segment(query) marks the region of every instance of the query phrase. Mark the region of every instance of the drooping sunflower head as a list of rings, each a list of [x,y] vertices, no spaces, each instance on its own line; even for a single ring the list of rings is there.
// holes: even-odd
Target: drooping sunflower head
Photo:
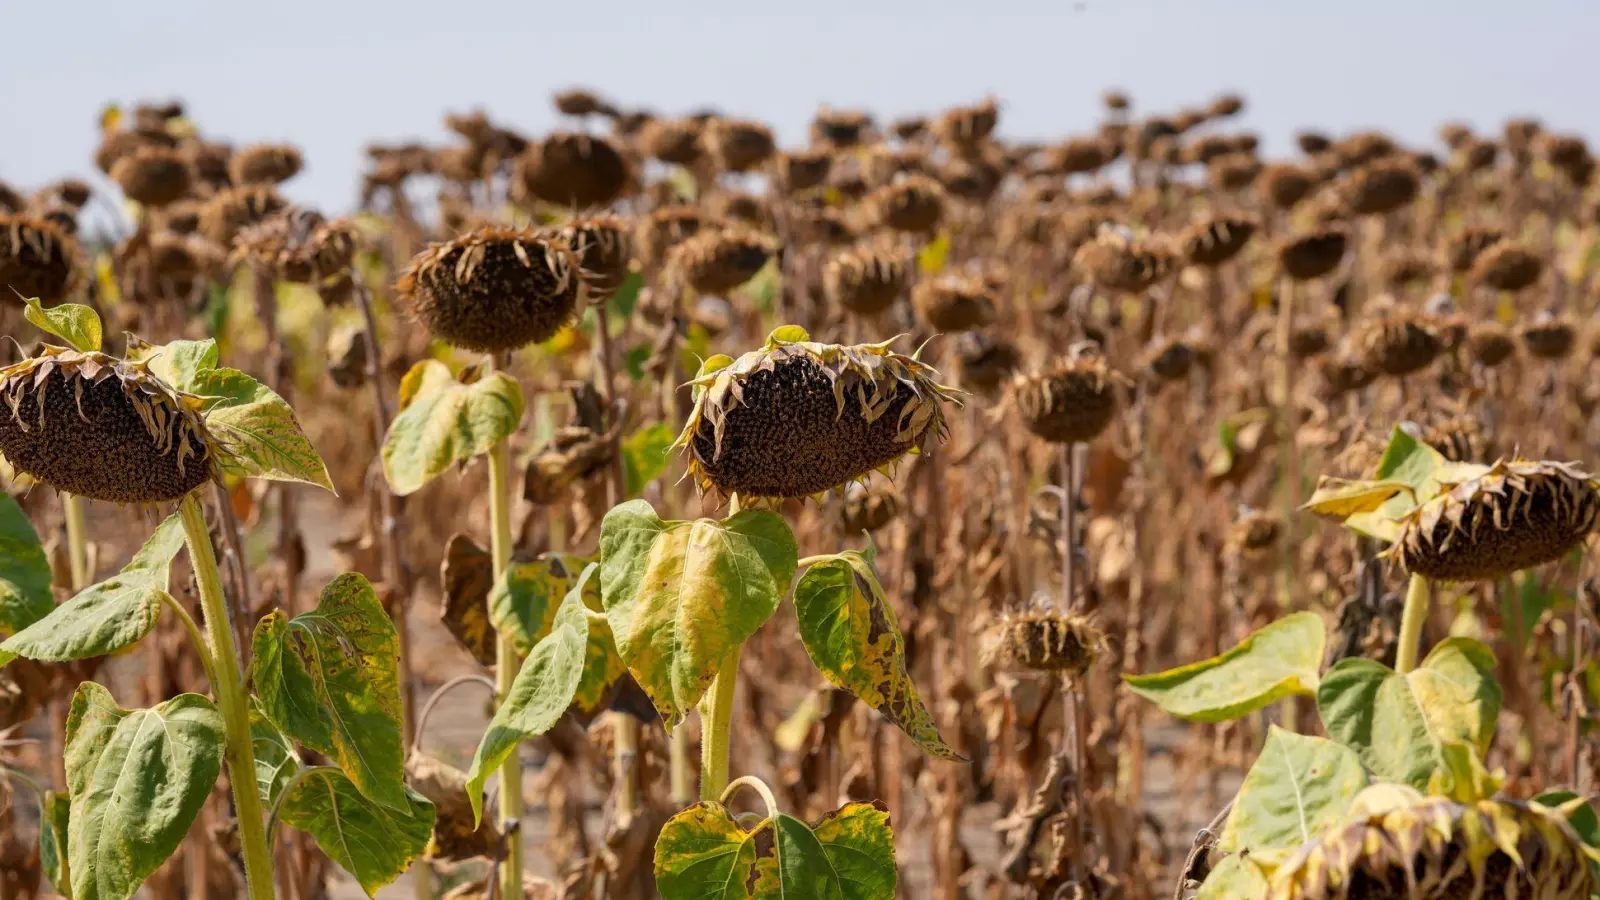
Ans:
[[[1416,316],[1404,314],[1384,314],[1364,322],[1353,337],[1368,368],[1391,376],[1400,377],[1420,371],[1430,365],[1443,349],[1440,339],[1428,323]]]
[[[1389,551],[1408,572],[1443,581],[1489,581],[1560,558],[1586,538],[1600,516],[1600,481],[1571,463],[1519,459],[1497,463],[1446,490],[1404,515],[1400,536]]]
[[[983,279],[950,273],[919,282],[913,292],[913,304],[920,317],[938,332],[964,332],[990,324],[995,319],[997,303],[989,286]]]
[[[628,273],[633,252],[632,232],[620,218],[608,216],[575,219],[564,225],[559,234],[575,255],[590,299],[596,301],[609,300],[621,286]]]
[[[889,483],[881,482],[853,482],[846,486],[840,512],[840,523],[842,534],[856,537],[863,532],[875,532],[891,522],[900,512],[902,504],[898,493]]]
[[[1037,671],[1058,673],[1075,678],[1088,670],[1106,646],[1105,634],[1090,618],[1071,611],[1064,612],[1051,606],[1043,605],[1020,612],[1008,613],[994,622],[984,636],[983,656],[986,663],[1014,665]]]
[[[754,499],[807,497],[837,488],[891,465],[904,455],[945,439],[944,402],[959,403],[955,391],[936,382],[937,372],[915,358],[891,351],[892,341],[850,346],[812,342],[804,330],[790,325],[773,332],[763,347],[733,360],[721,355],[706,361],[694,382],[697,398],[686,426],[674,445],[688,453],[690,473],[702,489]]]
[[[285,144],[259,144],[245,147],[233,154],[229,162],[229,169],[232,182],[237,185],[275,185],[288,180],[300,172],[303,167],[303,157],[298,148]]]
[[[1117,407],[1114,387],[1106,362],[1100,353],[1081,346],[1038,372],[1014,377],[1012,387],[1018,409],[1028,429],[1039,437],[1052,443],[1065,444],[1087,442],[1100,434],[1111,422]]]
[[[1535,804],[1490,799],[1464,805],[1445,798],[1422,798],[1378,807],[1308,842],[1273,874],[1269,896],[1274,900],[1428,900],[1537,898],[1541,900],[1587,900],[1594,880],[1581,841],[1558,811]]]
[[[518,159],[514,186],[523,202],[537,201],[580,209],[604,207],[616,201],[628,188],[632,175],[626,160],[619,150],[603,137],[585,134],[560,132],[549,136],[543,141],[531,147]]]
[[[77,240],[52,221],[23,214],[0,214],[0,303],[18,303],[17,296],[39,298],[43,305],[52,306],[69,298],[84,281],[85,265]]]
[[[843,308],[860,315],[872,316],[884,312],[906,293],[910,279],[910,254],[892,245],[864,244],[840,251],[831,258],[824,269],[824,285],[829,298]]]
[[[465,349],[486,352],[500,352],[547,340],[573,317],[579,288],[578,264],[572,251],[561,240],[534,231],[490,226],[432,246],[415,257],[397,285],[401,299],[435,337]]]
[[[775,252],[774,242],[764,234],[743,226],[731,225],[725,228],[702,230],[678,244],[668,253],[667,266],[690,287],[699,294],[723,295],[748,282],[758,274]]]
[[[937,180],[925,175],[912,175],[879,188],[863,199],[862,206],[871,221],[877,225],[899,231],[917,234],[933,234],[943,220],[948,193]]]
[[[1287,275],[1297,281],[1313,280],[1328,274],[1338,266],[1344,257],[1348,242],[1348,233],[1342,228],[1335,226],[1286,240],[1278,246],[1277,253],[1280,266]]]
[[[213,450],[203,422],[202,399],[174,390],[142,365],[97,352],[82,352],[46,345],[38,356],[0,369],[0,452],[14,467],[62,491],[92,499],[121,503],[142,503],[175,500],[205,483],[212,473]]]

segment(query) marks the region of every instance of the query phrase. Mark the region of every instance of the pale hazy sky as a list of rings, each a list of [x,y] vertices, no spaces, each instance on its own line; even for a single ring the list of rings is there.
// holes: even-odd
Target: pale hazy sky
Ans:
[[[1535,115],[1554,128],[1600,137],[1599,0],[1343,0],[1333,3],[1296,0],[1049,0],[726,2],[487,0],[264,0],[58,0],[54,3],[7,0],[0,5],[6,34],[5,86],[0,88],[0,178],[23,187],[92,170],[96,112],[104,102],[183,97],[204,133],[240,143],[288,139],[305,149],[309,168],[285,187],[291,198],[337,210],[354,203],[367,140],[443,139],[442,113],[482,105],[494,117],[534,135],[557,125],[548,97],[554,88],[578,84],[596,87],[622,104],[678,113],[703,104],[772,123],[785,143],[799,143],[818,103],[867,107],[885,118],[996,94],[1002,99],[1001,133],[1026,138],[1057,136],[1092,126],[1103,87],[1123,86],[1147,112],[1203,101],[1224,88],[1243,91],[1250,103],[1241,124],[1261,131],[1268,153],[1288,153],[1291,132],[1307,124],[1335,130],[1380,126],[1409,141],[1431,141],[1438,123],[1450,117],[1494,129],[1508,115]]]

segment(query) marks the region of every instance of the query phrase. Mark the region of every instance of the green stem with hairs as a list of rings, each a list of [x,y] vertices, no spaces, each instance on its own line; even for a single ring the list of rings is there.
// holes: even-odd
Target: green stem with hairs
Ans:
[[[491,548],[494,575],[497,582],[509,566],[513,544],[510,517],[511,494],[509,440],[502,440],[489,452],[490,503],[493,526]],[[499,808],[502,831],[510,831],[505,827],[523,816],[522,773],[519,755],[513,751],[501,766]],[[496,637],[496,687],[497,703],[505,703],[520,668],[520,661],[513,637],[508,630],[501,630]],[[519,840],[509,841],[500,874],[500,884],[518,886],[522,885],[522,848]]]
[[[702,800],[719,801],[728,784],[732,710],[742,647],[735,647],[719,669],[713,685],[701,703],[702,739],[702,753],[700,794]]]
[[[1414,670],[1418,661],[1422,633],[1430,608],[1430,586],[1427,579],[1419,574],[1411,574],[1408,586],[1401,623],[1395,670],[1402,675]]]
[[[226,761],[237,814],[249,900],[274,900],[273,865],[267,839],[261,803],[257,790],[255,763],[244,680],[214,549],[197,493],[191,492],[180,501],[179,510],[200,595],[212,662],[212,689],[224,720]]]
[[[81,591],[88,586],[91,575],[88,570],[87,555],[87,540],[83,499],[76,495],[61,493],[61,498],[67,535],[70,573],[73,592]]]

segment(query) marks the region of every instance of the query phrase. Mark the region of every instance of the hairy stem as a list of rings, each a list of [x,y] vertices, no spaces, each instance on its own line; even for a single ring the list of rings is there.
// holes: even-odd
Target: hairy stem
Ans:
[[[503,440],[491,450],[489,456],[491,513],[493,524],[491,547],[494,574],[497,581],[509,567],[512,549],[509,441]],[[499,807],[502,832],[523,816],[522,773],[519,754],[513,751],[500,768],[501,781]],[[496,638],[496,690],[498,703],[503,703],[521,666],[513,638],[507,631],[501,631]],[[520,840],[508,844],[500,875],[502,884],[522,885],[522,850]]]
[[[1423,628],[1430,609],[1430,587],[1426,577],[1414,573],[1410,578],[1404,605],[1395,668],[1398,673],[1405,674],[1413,670],[1417,664]]]
[[[701,703],[702,737],[702,754],[700,796],[702,800],[718,801],[727,787],[729,778],[730,731],[734,697],[742,648],[735,648],[719,669],[713,685]]]
[[[182,499],[179,509],[202,604],[214,675],[212,689],[223,717],[226,739],[226,759],[239,825],[239,834],[244,860],[249,900],[271,900],[274,896],[273,864],[268,845],[260,799],[256,789],[256,773],[244,680],[214,550],[197,493],[191,492]]]

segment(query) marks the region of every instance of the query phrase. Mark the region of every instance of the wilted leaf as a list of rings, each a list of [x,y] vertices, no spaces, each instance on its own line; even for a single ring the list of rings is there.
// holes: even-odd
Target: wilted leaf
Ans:
[[[364,796],[393,809],[405,810],[408,804],[403,781],[397,634],[366,578],[352,572],[336,578],[322,591],[317,607],[290,620],[278,610],[258,622],[253,642],[253,682],[264,713],[273,723],[297,741],[336,760]]]
[[[1224,852],[1248,851],[1258,855],[1266,851],[1286,851],[1295,849],[1343,817],[1355,797],[1367,784],[1367,776],[1355,751],[1328,739],[1300,735],[1272,726],[1262,750],[1241,785],[1232,810],[1217,845]]]
[[[1182,719],[1212,723],[1233,720],[1290,695],[1314,695],[1326,642],[1325,627],[1318,613],[1304,612],[1289,615],[1255,632],[1237,646],[1216,657],[1156,674],[1123,677],[1131,691],[1158,704],[1166,713]]]
[[[627,498],[635,497],[667,468],[669,449],[676,437],[667,423],[656,423],[637,430],[622,442],[622,450]]]
[[[1402,482],[1385,480],[1373,481],[1351,481],[1324,475],[1319,481],[1316,492],[1301,508],[1316,514],[1342,521],[1353,514],[1373,512],[1394,496],[1411,490],[1410,486]]]
[[[466,385],[453,377],[445,363],[430,359],[418,363],[407,374],[401,388],[402,409],[392,423],[382,449],[384,473],[392,489],[399,495],[411,494],[452,465],[482,455],[516,430],[523,413],[523,396],[517,380],[497,371]]]
[[[79,304],[65,303],[46,309],[41,304],[39,298],[27,298],[24,313],[26,319],[40,329],[61,338],[79,352],[101,351],[103,333],[101,319],[91,307]],[[12,303],[13,297],[5,297],[1,302]]]
[[[92,682],[84,682],[74,696],[66,724],[65,764],[70,800],[68,831],[69,869],[76,900],[126,900],[178,848],[216,782],[225,752],[222,716],[206,697],[184,693],[149,710],[128,710],[118,707],[108,690]]]
[[[1346,527],[1364,535],[1392,543],[1399,535],[1398,519],[1417,506],[1426,502],[1439,494],[1441,484],[1461,481],[1486,471],[1486,467],[1465,463],[1451,463],[1432,447],[1414,437],[1401,428],[1396,427],[1374,474],[1374,480],[1400,483],[1409,486],[1411,490],[1397,493],[1376,509],[1353,514],[1345,520]]]
[[[808,568],[795,587],[794,600],[801,638],[809,655],[831,684],[848,691],[881,713],[914,740],[927,754],[944,759],[964,760],[944,742],[906,670],[903,637],[869,555],[856,551],[846,551]]]
[[[343,772],[329,766],[309,770],[282,801],[281,821],[311,835],[332,860],[356,878],[370,898],[378,889],[394,881],[427,846],[433,829],[434,805],[411,790],[403,790],[404,804],[395,810],[370,801]]]
[[[432,837],[425,854],[429,859],[463,860],[481,856],[492,856],[500,838],[499,832],[490,820],[475,824],[474,806],[468,799],[466,773],[426,754],[413,753],[406,763],[407,780],[410,787],[433,804],[435,809]]]
[[[613,508],[602,521],[601,586],[604,603],[621,658],[662,716],[669,732],[703,695],[726,659],[774,613],[793,576],[798,557],[794,537],[781,517],[769,512],[746,510],[724,520],[662,521],[646,501],[636,500]]]
[[[588,634],[583,672],[571,704],[586,717],[597,713],[605,703],[611,687],[628,672],[617,650],[609,622],[604,613],[587,610]]]
[[[1471,804],[1494,796],[1504,784],[1504,772],[1492,773],[1488,771],[1478,753],[1468,744],[1458,741],[1445,741],[1440,748],[1440,767],[1431,775],[1427,794],[1434,796],[1445,796],[1462,804]]]
[[[582,676],[586,653],[588,613],[581,600],[581,590],[573,590],[561,604],[550,632],[533,647],[484,733],[467,774],[467,793],[473,809],[475,825],[482,818],[482,789],[488,779],[521,743],[550,729],[570,705]]]
[[[532,561],[509,565],[489,591],[488,604],[490,622],[495,631],[511,637],[519,655],[524,655],[548,633],[560,605],[579,577],[589,560],[575,554],[547,553]],[[586,587],[598,605],[599,585],[592,579]]]
[[[181,522],[176,514],[163,522],[118,575],[84,589],[71,599],[51,609],[49,613],[0,644],[0,667],[19,657],[49,662],[58,662],[110,655],[134,645],[155,627],[167,598],[170,563],[185,540]]]
[[[1501,689],[1494,679],[1495,656],[1484,644],[1467,638],[1450,638],[1438,644],[1418,668],[1404,676],[1375,661],[1357,658],[1342,660],[1327,672],[1317,692],[1317,707],[1329,735],[1354,749],[1374,775],[1385,780],[1405,783],[1422,791],[1436,772],[1444,765],[1443,746],[1457,740],[1474,748],[1481,755],[1487,751],[1501,704]]]
[[[0,491],[0,634],[13,634],[32,624],[52,611],[55,606],[51,591],[51,570],[49,562],[35,531],[22,509],[11,496]],[[0,654],[0,665],[5,660]]]
[[[742,900],[751,896],[747,887],[756,858],[756,835],[771,825],[765,822],[755,832],[747,832],[734,821],[721,804],[700,801],[672,817],[663,827],[656,842],[654,868],[657,889],[664,900]]]
[[[445,600],[441,618],[445,626],[482,666],[494,665],[496,659],[495,636],[489,619],[488,596],[495,583],[492,554],[480,548],[466,535],[457,533],[449,541],[441,569],[441,578]]]
[[[291,741],[261,712],[258,699],[252,698],[249,718],[256,770],[258,793],[265,807],[271,808],[286,785],[301,765]]]
[[[1590,802],[1569,791],[1558,790],[1544,793],[1532,799],[1535,802],[1554,809],[1560,809],[1569,823],[1585,844],[1592,848],[1600,848],[1600,819]]]

